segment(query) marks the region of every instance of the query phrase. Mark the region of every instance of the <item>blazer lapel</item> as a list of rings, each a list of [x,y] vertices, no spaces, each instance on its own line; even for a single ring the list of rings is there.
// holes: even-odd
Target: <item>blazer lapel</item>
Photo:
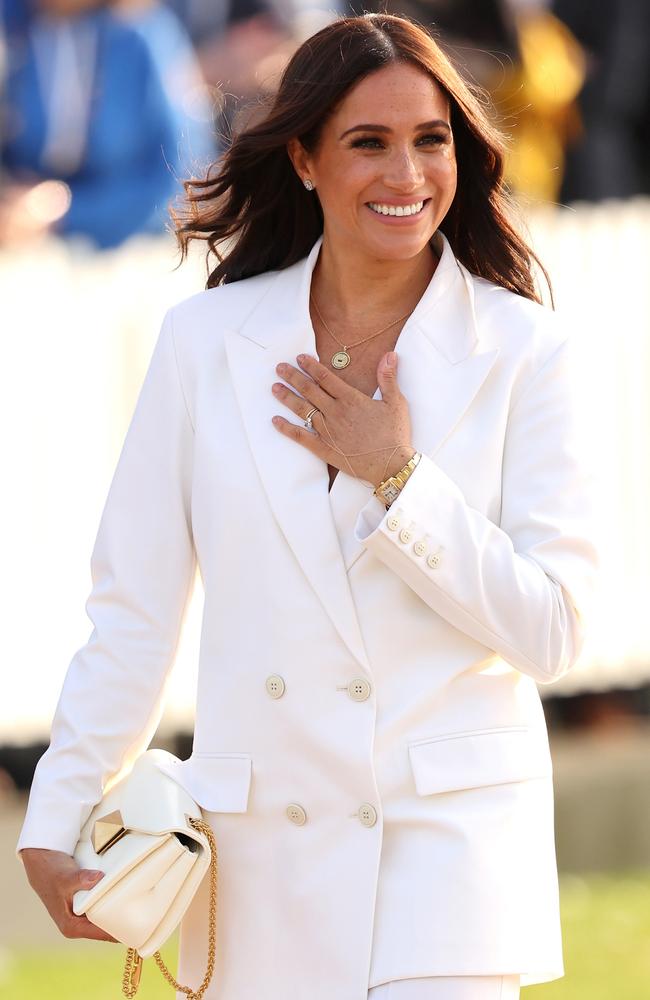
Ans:
[[[262,486],[278,523],[303,570],[344,642],[357,660],[366,670],[370,670],[329,501],[327,465],[308,450],[280,433],[271,422],[272,415],[279,413],[296,424],[298,418],[272,396],[271,384],[279,379],[274,368],[281,360],[297,366],[296,355],[302,352],[317,356],[314,332],[309,315],[309,295],[312,271],[323,239],[317,242],[307,258],[273,277],[267,292],[238,330],[225,330],[225,345],[232,382]]]
[[[398,357],[398,384],[409,402],[413,447],[432,458],[458,423],[487,377],[500,349],[482,350],[475,316],[472,277],[454,257],[450,245],[442,233],[435,237],[440,259],[431,282],[396,342]],[[368,550],[354,536],[353,528],[360,510],[372,497],[372,486],[341,471],[337,476],[330,495],[335,521],[339,527],[346,571]],[[373,398],[381,398],[379,389]]]

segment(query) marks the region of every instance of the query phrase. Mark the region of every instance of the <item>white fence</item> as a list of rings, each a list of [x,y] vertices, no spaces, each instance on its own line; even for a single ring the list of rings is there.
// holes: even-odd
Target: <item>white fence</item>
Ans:
[[[205,265],[198,254],[175,272],[175,249],[171,240],[133,240],[122,250],[96,255],[83,246],[48,243],[28,251],[0,253],[3,329],[0,393],[3,471],[2,506],[2,579],[4,687],[0,710],[0,739],[42,733],[53,711],[63,674],[75,650],[87,640],[91,628],[83,609],[90,585],[89,558],[108,486],[164,310],[173,303],[205,286]],[[534,243],[552,276],[558,308],[573,326],[585,368],[580,400],[590,424],[601,476],[598,493],[604,563],[598,607],[580,664],[564,679],[541,694],[631,686],[650,680],[650,464],[650,201],[537,212],[529,218]],[[167,721],[188,723],[193,710],[202,594],[198,586],[188,616],[169,690]]]

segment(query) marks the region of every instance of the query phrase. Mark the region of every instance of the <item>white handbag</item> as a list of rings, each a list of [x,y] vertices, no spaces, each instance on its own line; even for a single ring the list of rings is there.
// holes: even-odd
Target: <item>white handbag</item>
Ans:
[[[122,984],[124,996],[133,997],[138,989],[143,959],[152,955],[167,980],[191,1000],[200,1000],[209,985],[214,970],[217,878],[217,855],[213,831],[203,820],[201,809],[185,789],[159,767],[179,760],[162,749],[151,749],[140,755],[130,772],[111,787],[92,811],[81,832],[74,856],[80,867],[104,871],[104,876],[92,889],[75,892],[72,909],[76,915],[86,914],[89,920],[128,947],[126,965]],[[195,990],[179,985],[164,964],[158,950],[180,923],[208,868],[210,873],[209,938],[208,968],[202,984]]]

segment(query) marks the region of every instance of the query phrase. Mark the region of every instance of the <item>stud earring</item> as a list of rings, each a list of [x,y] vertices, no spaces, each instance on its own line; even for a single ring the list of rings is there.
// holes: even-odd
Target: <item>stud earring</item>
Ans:
[[[314,188],[313,182],[309,179],[305,179],[303,182],[305,187],[308,191],[312,191]]]

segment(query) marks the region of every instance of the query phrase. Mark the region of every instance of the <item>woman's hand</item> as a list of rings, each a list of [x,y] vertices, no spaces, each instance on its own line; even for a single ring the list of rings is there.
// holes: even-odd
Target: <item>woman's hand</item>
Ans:
[[[298,392],[275,382],[272,388],[275,396],[303,421],[314,406],[320,411],[312,415],[313,432],[282,417],[274,417],[273,422],[280,432],[293,439],[336,468],[371,483],[374,487],[401,469],[416,451],[410,444],[411,429],[408,402],[397,385],[397,359],[393,351],[394,365],[389,365],[390,352],[383,356],[378,365],[377,378],[382,398],[375,400],[348,384],[314,358],[300,354],[297,359],[302,371],[289,364],[278,364],[275,371]]]
[[[85,915],[79,916],[75,915],[72,909],[72,897],[79,890],[92,889],[103,876],[103,872],[81,869],[70,855],[63,852],[46,849],[32,848],[25,848],[20,852],[24,865],[29,883],[40,898],[60,931],[66,938],[85,938],[119,943],[115,939],[91,922]]]

